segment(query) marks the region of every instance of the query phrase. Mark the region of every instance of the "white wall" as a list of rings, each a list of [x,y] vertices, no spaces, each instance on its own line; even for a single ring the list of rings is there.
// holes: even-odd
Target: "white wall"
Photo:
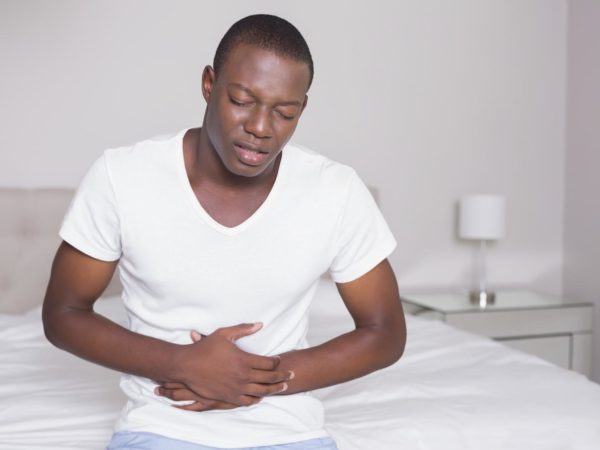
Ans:
[[[290,19],[303,32],[315,57],[316,79],[295,140],[357,168],[365,181],[379,186],[382,208],[400,244],[392,259],[403,292],[443,285],[463,285],[469,281],[473,246],[456,240],[454,203],[465,193],[499,193],[507,196],[507,237],[489,248],[489,278],[493,284],[524,284],[549,292],[562,292],[562,267],[566,58],[566,4],[564,0],[435,0],[350,2],[341,0],[312,2],[232,1],[217,2],[128,0],[119,2],[4,0],[0,4],[0,186],[76,186],[86,168],[105,147],[126,144],[146,137],[200,124],[204,108],[199,82],[203,66],[210,62],[219,39],[232,22],[251,12],[271,12]]]
[[[564,275],[564,292],[567,296],[595,303],[595,325],[593,369],[592,377],[596,382],[600,382],[600,203],[598,197],[600,193],[600,178],[598,174],[600,166],[600,136],[599,132],[600,102],[600,2],[593,0],[576,0],[569,3],[568,36],[568,97],[566,169],[566,189]]]

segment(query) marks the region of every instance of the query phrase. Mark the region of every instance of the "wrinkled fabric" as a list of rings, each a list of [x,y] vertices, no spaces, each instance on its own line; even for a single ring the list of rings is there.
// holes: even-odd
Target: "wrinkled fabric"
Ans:
[[[408,340],[404,354],[397,363],[359,379],[313,392],[324,404],[326,429],[341,450],[598,450],[600,446],[600,386],[577,373],[565,370],[535,357],[507,347],[498,342],[460,331],[444,323],[407,315]],[[54,347],[45,340],[39,307],[23,315],[0,315],[0,450],[104,450],[110,441],[114,423],[126,401],[118,386],[118,373],[85,361]],[[310,318],[309,344],[315,345],[352,328],[353,324],[331,280],[320,281]],[[118,297],[98,300],[95,311],[123,324],[126,316]]]
[[[141,432],[119,432],[114,434],[108,447],[107,450],[211,450],[224,450],[221,448],[211,447],[168,438],[153,433]],[[232,450],[338,450],[334,441],[330,438],[317,438],[303,441],[271,446],[250,447],[238,448]]]

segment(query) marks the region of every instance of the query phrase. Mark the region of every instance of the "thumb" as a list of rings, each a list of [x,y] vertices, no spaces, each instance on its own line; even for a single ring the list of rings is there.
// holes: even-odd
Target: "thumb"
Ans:
[[[201,340],[203,336],[202,334],[195,330],[192,330],[190,334],[193,342],[197,342]]]
[[[248,323],[240,324],[233,326],[220,328],[217,333],[219,334],[232,342],[241,338],[252,334],[256,332],[261,329],[263,325],[262,322],[257,322],[255,323]]]

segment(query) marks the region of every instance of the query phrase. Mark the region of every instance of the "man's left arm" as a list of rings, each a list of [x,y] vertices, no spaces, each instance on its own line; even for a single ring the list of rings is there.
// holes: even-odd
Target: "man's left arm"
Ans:
[[[337,283],[337,288],[355,323],[355,329],[317,346],[288,352],[281,354],[279,369],[293,370],[296,376],[288,382],[288,389],[278,395],[284,395],[313,390],[354,379],[390,365],[397,361],[404,351],[406,340],[406,325],[395,276],[389,261],[385,259],[369,272],[355,280],[345,283]]]

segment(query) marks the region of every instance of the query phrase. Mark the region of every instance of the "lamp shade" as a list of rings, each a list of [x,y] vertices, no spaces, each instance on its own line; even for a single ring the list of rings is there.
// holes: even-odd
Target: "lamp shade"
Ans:
[[[461,198],[460,203],[459,232],[460,237],[466,239],[490,240],[499,239],[504,237],[505,229],[505,200],[503,196],[495,195],[468,195]]]

